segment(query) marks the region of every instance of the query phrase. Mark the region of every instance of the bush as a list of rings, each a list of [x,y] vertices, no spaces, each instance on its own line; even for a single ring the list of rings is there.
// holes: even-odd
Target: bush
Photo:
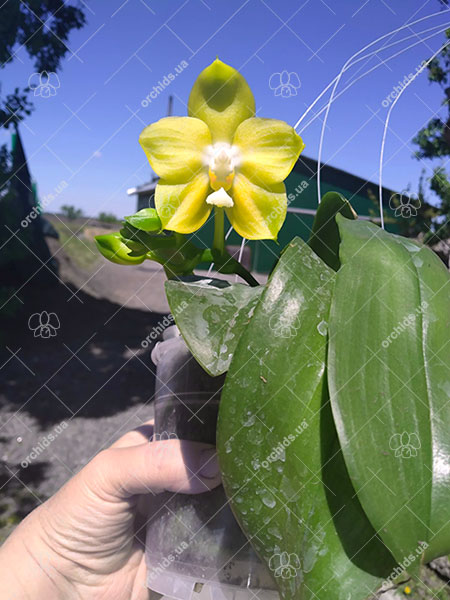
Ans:
[[[119,221],[119,219],[112,213],[104,212],[100,212],[98,216],[98,220],[102,222],[109,223],[115,223]]]
[[[71,205],[63,205],[61,208],[61,212],[63,216],[70,220],[74,220],[75,219],[80,218],[84,215],[83,214],[82,210],[75,207]]]

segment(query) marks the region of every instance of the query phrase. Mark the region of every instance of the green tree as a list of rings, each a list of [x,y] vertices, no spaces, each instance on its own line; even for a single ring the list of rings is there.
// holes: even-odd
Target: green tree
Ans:
[[[440,85],[444,94],[442,105],[444,114],[435,116],[418,133],[412,141],[419,147],[415,155],[419,159],[434,159],[439,158],[444,159],[450,155],[450,29],[445,32],[449,44],[427,65],[429,81]],[[425,219],[420,224],[425,235],[425,242],[434,243],[440,239],[450,238],[450,186],[449,177],[443,165],[434,168],[433,174],[428,180],[431,189],[437,196],[439,200],[436,207],[432,207],[426,202],[425,206]],[[421,185],[423,195],[423,179]]]
[[[34,61],[34,68],[40,72],[46,71],[51,73],[59,68],[61,61],[68,51],[66,43],[71,30],[81,28],[85,23],[85,16],[82,9],[62,0],[29,0],[25,3],[21,0],[10,0],[2,3],[0,10],[0,69],[13,61],[19,48],[23,47]],[[18,88],[0,98],[0,126],[7,128],[13,124],[18,122],[31,113],[33,107],[29,100],[29,88]]]
[[[74,220],[83,216],[83,214],[82,210],[77,208],[72,205],[65,205],[61,206],[61,214],[70,220]]]
[[[66,43],[71,30],[81,28],[86,21],[82,9],[63,0],[9,0],[0,4],[0,69],[13,62],[19,48],[25,48],[33,63],[35,70],[41,72],[53,72],[59,68],[61,61],[68,51]],[[15,218],[18,222],[10,223],[12,230],[17,231],[22,217],[17,210],[17,190],[14,190],[14,172],[17,174],[18,164],[13,169],[13,156],[6,145],[0,145],[0,222],[5,223]],[[0,81],[0,127],[7,129],[11,127],[16,128],[21,121],[32,112],[33,106],[29,99],[31,90],[27,87],[21,89],[17,87],[4,95]],[[5,228],[0,229],[0,247],[10,236],[10,232]],[[19,168],[25,166],[22,160]]]
[[[44,240],[40,215],[36,212],[37,198],[28,167],[17,125],[32,112],[33,106],[30,100],[31,90],[27,87],[4,90],[0,83],[0,127],[7,129],[12,127],[15,131],[13,138],[13,149],[10,153],[6,145],[0,145],[0,244],[2,250],[0,254],[1,286],[7,280],[20,287],[20,281],[27,281],[35,272],[42,280],[50,269],[42,269],[42,263],[51,262],[49,252]],[[45,82],[47,77],[59,68],[61,61],[68,51],[67,42],[70,31],[81,28],[85,22],[84,11],[67,0],[9,0],[0,4],[0,70],[13,62],[19,49],[25,49],[32,61],[36,74],[30,73],[30,86],[33,78]]]
[[[120,220],[112,213],[104,212],[100,212],[98,216],[98,220],[105,223],[116,223]]]
[[[400,215],[408,218],[399,218],[395,219],[399,227],[401,234],[407,237],[420,237],[424,243],[434,243],[436,237],[433,232],[436,221],[439,215],[439,209],[431,204],[427,199],[425,170],[423,168],[419,181],[417,194],[410,194],[410,186],[401,194],[397,194],[390,199],[390,208]],[[404,211],[409,211],[405,214],[404,215]]]

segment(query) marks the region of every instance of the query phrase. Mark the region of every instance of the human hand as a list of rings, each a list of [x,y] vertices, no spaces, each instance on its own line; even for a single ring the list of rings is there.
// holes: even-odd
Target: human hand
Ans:
[[[212,489],[220,484],[220,474],[214,448],[208,444],[173,439],[149,443],[153,430],[150,423],[121,437],[111,448],[101,452],[51,498],[27,516],[0,549],[0,600],[27,600],[45,598],[49,600],[141,600],[149,597],[145,581],[146,574],[143,545],[138,534],[145,529],[145,521],[138,523],[138,506],[151,505],[152,494],[164,491],[197,494]]]

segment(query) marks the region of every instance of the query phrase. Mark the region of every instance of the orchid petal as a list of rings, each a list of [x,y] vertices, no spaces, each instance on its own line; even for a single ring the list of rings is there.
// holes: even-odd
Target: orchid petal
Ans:
[[[256,118],[255,117],[246,120],[240,124],[236,131],[233,142],[241,151],[241,162],[240,169],[243,174],[255,183],[268,185],[281,182],[288,176],[304,147],[303,141],[293,128],[283,121],[272,119]]]
[[[205,148],[211,144],[211,135],[207,125],[201,120],[189,117],[166,117],[152,124],[144,129],[139,138],[140,143],[152,167],[159,177],[164,178],[166,183],[186,183],[203,168],[203,153]]]
[[[194,232],[204,224],[208,217],[211,211],[211,205],[207,204],[205,200],[210,190],[209,185],[209,178],[206,172],[199,172],[190,182],[174,184],[162,178],[157,184],[155,194],[155,206],[162,223],[164,229],[170,230],[185,234]]]
[[[230,222],[239,235],[247,239],[255,240],[260,239],[275,239],[285,219],[287,210],[287,198],[284,184],[279,182],[274,184],[257,185],[240,172],[235,177],[231,193],[235,206],[225,209]]]
[[[255,115],[255,101],[252,93],[245,79],[237,70],[217,59],[213,63],[203,70],[198,77],[191,91],[188,104],[188,114],[192,117],[196,117],[203,120],[210,128],[214,143],[219,142],[231,142],[234,133],[241,122]]]

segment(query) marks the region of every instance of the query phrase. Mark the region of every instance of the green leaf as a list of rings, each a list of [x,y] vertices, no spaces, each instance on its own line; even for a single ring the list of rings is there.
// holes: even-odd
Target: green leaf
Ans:
[[[330,191],[323,196],[316,212],[308,244],[314,251],[328,266],[337,271],[340,265],[339,256],[339,247],[340,241],[339,232],[335,217],[339,213],[349,219],[356,219],[357,216],[350,203],[338,192]]]
[[[335,273],[325,265],[306,244],[297,238],[283,252],[251,320],[240,340],[233,357],[220,403],[217,444],[224,485],[232,508],[241,526],[255,549],[270,569],[284,600],[298,599],[361,600],[369,595],[391,571],[395,563],[380,542],[362,510],[348,476],[337,439],[327,394],[325,366],[328,316]]]
[[[171,280],[165,283],[166,293],[171,311],[183,337],[192,354],[204,369],[212,376],[217,376],[227,371],[233,354],[239,339],[250,319],[263,290],[263,286],[251,287],[241,284],[230,284],[222,280],[206,279],[199,279],[191,282]]]
[[[153,235],[148,232],[139,230],[128,222],[125,222],[124,227],[120,230],[120,234],[125,242],[129,247],[134,249],[145,248],[147,251],[147,258],[151,259],[163,265],[169,278],[193,274],[193,270],[202,260],[204,250],[196,246],[183,236],[176,234],[169,234]]]
[[[128,241],[137,242],[146,247],[150,251],[162,248],[175,248],[176,244],[176,237],[173,235],[151,235],[150,233],[140,230],[129,223],[125,221],[123,228],[119,231],[122,238]]]
[[[333,412],[345,460],[356,491],[368,518],[399,563],[412,554],[414,558],[409,569],[412,573],[418,570],[422,557],[427,560],[450,552],[450,379],[449,324],[450,314],[449,275],[440,260],[427,248],[386,232],[371,223],[349,220],[337,216],[342,241],[340,251],[342,266],[337,274],[330,318],[329,383]]]
[[[133,215],[125,217],[125,221],[137,229],[147,232],[158,232],[162,230],[162,225],[159,217],[157,213],[156,209],[150,208],[144,208]]]
[[[138,246],[133,246],[133,248],[127,246],[120,234],[121,233],[115,232],[113,233],[95,236],[95,241],[98,249],[105,258],[114,263],[125,265],[133,265],[140,264],[146,259],[146,250],[137,255]]]

